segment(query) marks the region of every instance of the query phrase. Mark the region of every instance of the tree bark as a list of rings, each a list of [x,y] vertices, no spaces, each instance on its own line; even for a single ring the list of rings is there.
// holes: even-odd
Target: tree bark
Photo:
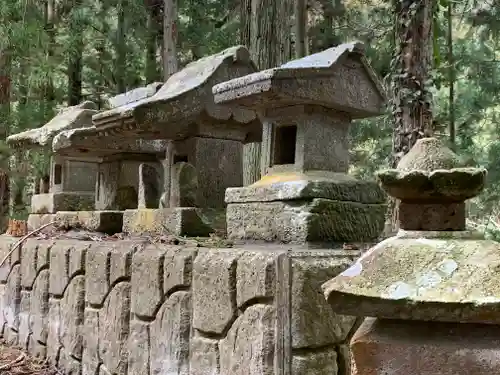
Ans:
[[[392,167],[396,168],[402,157],[411,149],[418,139],[432,135],[432,127],[431,94],[429,90],[429,79],[432,66],[431,54],[432,40],[432,24],[433,0],[395,0],[394,6],[395,14],[395,36],[396,46],[393,61],[393,75],[392,79],[393,99],[393,109],[395,124],[393,135]],[[398,202],[390,201],[390,210],[392,221],[391,227],[392,231],[398,231]]]
[[[275,1],[271,0],[242,0],[241,15],[242,24],[240,32],[241,43],[249,48],[253,60],[260,69],[273,68],[291,60],[291,37],[293,6],[292,0]],[[261,143],[247,143],[243,149],[243,182],[245,186],[253,183],[261,178]]]
[[[123,93],[127,90],[126,81],[126,67],[127,49],[125,35],[126,31],[125,20],[125,0],[120,0],[118,3],[118,15],[116,35],[116,51],[117,57],[115,66],[115,70],[114,74],[117,85],[116,90],[118,94]]]
[[[163,71],[164,81],[178,70],[177,49],[177,0],[164,0],[163,39],[164,43],[163,60]]]
[[[79,24],[75,15],[78,6],[76,1],[72,1],[73,5],[70,15],[70,37],[72,41],[69,53],[68,76],[68,105],[73,106],[79,104],[82,99],[82,72],[83,66],[82,62],[83,58],[83,32],[84,28],[82,24]]]
[[[11,76],[11,52],[10,47],[0,51],[0,139],[5,139],[10,132],[11,102],[10,104]],[[0,227],[1,233],[4,233],[8,225],[8,219],[10,195],[9,170],[9,163],[8,154],[3,154],[0,160]]]
[[[295,0],[295,57],[299,58],[303,57],[307,55],[307,18],[307,0]]]
[[[161,5],[160,1],[151,1],[146,5],[148,6],[147,21],[147,29],[148,35],[147,39],[145,71],[146,81],[148,83],[154,82],[161,79],[160,73],[157,67],[157,50],[158,42],[161,38],[162,30],[162,23],[160,15]]]

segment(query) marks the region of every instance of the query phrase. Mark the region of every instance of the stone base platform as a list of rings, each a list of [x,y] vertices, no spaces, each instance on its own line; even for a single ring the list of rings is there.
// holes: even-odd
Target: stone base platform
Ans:
[[[85,241],[56,239],[29,239],[10,255],[0,269],[0,334],[9,344],[18,346],[58,367],[62,374],[93,374],[138,375],[171,374],[196,375],[214,374],[221,375],[350,375],[348,343],[356,325],[356,318],[336,315],[326,301],[321,290],[322,284],[344,270],[359,256],[359,252],[334,249],[303,250],[299,247],[270,245],[263,249],[247,248],[210,248],[150,243],[146,240]],[[4,258],[18,239],[3,235],[0,239],[0,259]]]
[[[259,181],[247,187],[230,188],[226,190],[227,216],[227,228],[228,238],[232,240],[277,241],[288,243],[299,243],[310,242],[329,243],[367,241],[377,238],[383,230],[386,210],[385,196],[375,182],[359,181],[346,174],[321,171],[304,173],[285,173],[265,176]]]
[[[198,236],[203,237],[215,232],[225,233],[225,214],[224,210],[191,208],[186,208],[139,209],[135,210],[125,210],[123,218],[123,232],[130,234],[136,235],[148,233],[153,234],[172,234],[180,236],[189,236],[193,237]]]
[[[28,217],[27,224],[28,228],[28,232],[35,230],[46,224],[47,224],[55,220],[55,214],[30,214]],[[46,230],[42,230],[42,232],[45,231],[49,231],[53,229],[48,227]]]
[[[54,215],[57,222],[56,226],[67,229],[74,228],[79,228],[93,232],[100,232],[109,234],[113,234],[122,232],[123,220],[123,211],[61,211]]]
[[[61,192],[57,193],[36,194],[31,197],[31,213],[36,214],[40,214],[55,213],[59,211],[78,211],[93,210],[95,206],[95,193],[91,192]]]
[[[418,374],[423,375],[469,375],[500,374],[500,326],[488,324],[468,324],[389,320],[381,320],[369,318],[364,321],[350,343],[357,375],[387,374],[398,375]]]

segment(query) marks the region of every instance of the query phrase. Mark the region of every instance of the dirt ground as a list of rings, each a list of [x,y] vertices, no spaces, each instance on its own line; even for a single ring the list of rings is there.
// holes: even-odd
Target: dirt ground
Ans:
[[[48,366],[46,362],[31,358],[21,351],[17,349],[8,347],[4,343],[0,341],[0,375],[62,375],[60,372]]]

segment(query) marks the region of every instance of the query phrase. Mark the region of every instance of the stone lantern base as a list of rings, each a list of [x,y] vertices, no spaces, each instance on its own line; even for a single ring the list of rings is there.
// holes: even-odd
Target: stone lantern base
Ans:
[[[227,225],[228,237],[234,240],[277,241],[289,243],[320,242],[320,243],[358,241],[366,241],[377,238],[383,230],[385,211],[386,213],[385,196],[375,183],[357,180],[347,175],[338,173],[321,172],[321,175],[299,173],[268,175],[256,183],[247,187],[226,189],[227,217]]]
[[[380,374],[403,375],[413,374],[424,375],[473,375],[500,374],[500,326],[488,324],[474,324],[389,320],[383,320],[370,318],[365,320],[351,341],[353,375],[365,375]]]

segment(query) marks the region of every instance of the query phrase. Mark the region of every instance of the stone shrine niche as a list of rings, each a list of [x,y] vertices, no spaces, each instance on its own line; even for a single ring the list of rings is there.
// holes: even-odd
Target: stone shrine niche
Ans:
[[[141,139],[143,143],[164,139],[163,157],[162,190],[158,204],[153,208],[153,197],[157,198],[156,183],[159,174],[146,176],[147,167],[141,168],[138,207],[124,210],[123,231],[131,234],[144,233],[173,233],[178,235],[207,236],[210,232],[225,232],[225,213],[224,192],[227,187],[242,186],[242,144],[248,140],[254,141],[255,134],[261,134],[261,124],[254,112],[242,109],[235,110],[215,105],[211,88],[214,84],[255,72],[256,68],[245,47],[237,46],[193,62],[169,78],[154,95],[98,114],[93,117],[93,131],[67,132],[65,140],[60,139],[60,145],[72,143],[72,149],[81,148],[91,149],[97,143]]]
[[[31,205],[31,213],[28,219],[28,229],[31,230],[52,220],[54,215],[58,211],[71,211],[94,208],[94,189],[96,178],[97,165],[96,160],[84,155],[68,157],[56,153],[52,153],[50,164],[49,176],[45,176],[40,183],[38,192],[32,196]],[[97,111],[96,105],[91,102],[84,102],[78,105],[62,109],[55,117],[42,127],[25,131],[8,137],[7,142],[9,146],[19,149],[43,149],[47,151],[52,151],[52,140],[62,131],[82,127],[91,126],[91,118]]]
[[[307,57],[289,62],[279,67],[228,81],[214,86],[213,91],[216,103],[234,108],[245,108],[257,112],[263,124],[261,162],[262,178],[251,186],[228,188],[226,192],[228,234],[231,239],[249,241],[316,243],[348,242],[354,239],[368,240],[376,238],[382,232],[385,212],[385,195],[374,183],[357,180],[347,174],[349,166],[348,131],[352,120],[382,115],[385,109],[385,96],[378,79],[363,55],[363,47],[359,42],[341,45]],[[363,230],[356,229],[355,223],[362,223]]]

